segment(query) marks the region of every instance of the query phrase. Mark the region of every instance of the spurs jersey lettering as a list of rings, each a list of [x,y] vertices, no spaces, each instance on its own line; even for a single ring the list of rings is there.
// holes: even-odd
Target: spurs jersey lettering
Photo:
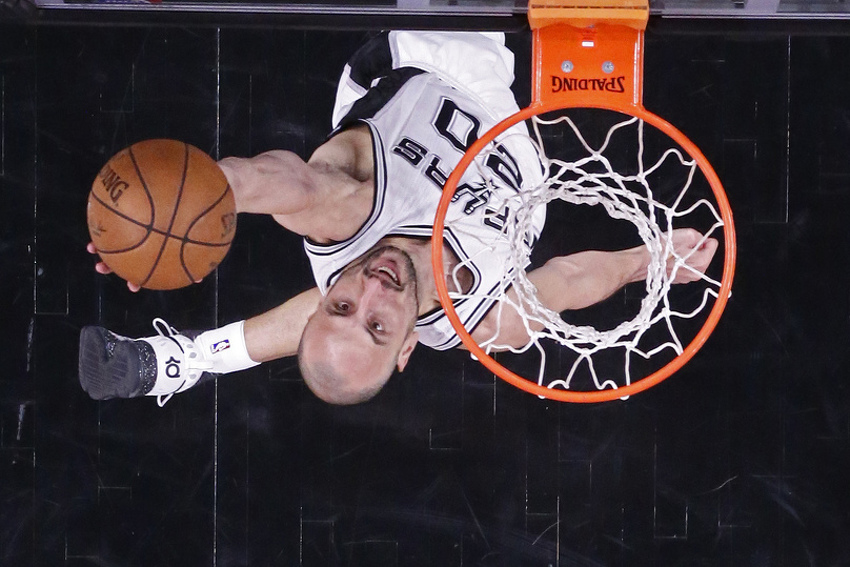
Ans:
[[[431,237],[433,221],[446,179],[470,145],[497,122],[472,99],[433,74],[417,71],[402,79],[390,98],[373,115],[357,119],[370,127],[375,159],[375,195],[371,214],[356,234],[346,241],[327,245],[304,241],[318,287],[324,294],[345,267],[368,251],[384,236]],[[509,136],[505,133],[496,143],[496,149],[484,163],[468,167],[447,213],[444,242],[470,270],[472,277],[471,293],[489,292],[502,286],[501,277],[509,248],[502,238],[493,245],[494,234],[501,230],[502,209],[523,184],[540,182],[541,166],[534,147],[525,136]],[[421,343],[439,350],[451,348],[461,343],[442,309],[419,318],[416,326]],[[459,299],[454,307],[468,330],[473,329],[492,306],[492,299]],[[546,210],[536,212],[534,239],[538,237],[543,225]],[[405,68],[393,72],[404,76]],[[525,133],[525,125],[515,126]],[[485,183],[485,177],[495,182]]]

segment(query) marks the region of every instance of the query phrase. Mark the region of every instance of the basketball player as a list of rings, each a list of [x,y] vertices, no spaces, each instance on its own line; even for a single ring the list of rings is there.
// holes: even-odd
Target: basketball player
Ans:
[[[93,399],[157,395],[161,403],[211,376],[243,370],[265,361],[296,354],[306,384],[320,399],[337,404],[361,403],[375,395],[395,370],[403,371],[418,341],[441,351],[461,344],[440,307],[430,265],[431,225],[446,178],[472,141],[518,109],[509,87],[513,80],[513,57],[500,34],[415,32],[389,32],[359,50],[346,67],[337,92],[332,135],[306,162],[289,151],[271,151],[249,159],[225,158],[219,163],[234,191],[238,212],[271,214],[281,225],[303,236],[317,286],[264,314],[190,337],[155,319],[159,336],[132,340],[99,327],[84,327],[80,338],[80,383]],[[446,218],[459,221],[444,237],[445,274],[461,261],[478,257],[488,232],[501,229],[494,221],[513,193],[543,178],[537,151],[525,135],[525,125],[516,125],[497,140],[499,150],[481,169],[468,171]],[[644,247],[612,252],[589,251],[554,259],[528,274],[541,302],[552,310],[580,309],[601,301],[627,283],[645,279],[650,256]],[[476,341],[499,333],[499,344],[523,346],[529,338],[515,313],[508,313],[497,330],[492,299],[460,301],[455,308]],[[499,286],[509,244],[504,242],[487,251],[488,262],[469,262],[449,284],[467,293]],[[675,246],[697,272],[704,271],[718,246],[712,238],[697,247],[702,235],[687,228],[674,233]],[[543,227],[545,210],[536,211],[532,238],[538,237]],[[692,272],[680,269],[677,284],[697,279]],[[101,262],[96,268],[103,273],[110,271]]]

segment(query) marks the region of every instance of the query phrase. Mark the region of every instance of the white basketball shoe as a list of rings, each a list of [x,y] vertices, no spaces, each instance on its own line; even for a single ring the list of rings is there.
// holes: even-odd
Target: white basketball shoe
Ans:
[[[201,382],[214,377],[210,372],[213,364],[205,359],[201,350],[191,338],[177,331],[160,318],[153,319],[153,326],[159,335],[147,338],[133,339],[116,334],[102,327],[86,326],[81,331],[79,355],[79,379],[83,388],[92,399],[101,400],[147,396],[155,396],[161,408],[176,393],[182,392]]]

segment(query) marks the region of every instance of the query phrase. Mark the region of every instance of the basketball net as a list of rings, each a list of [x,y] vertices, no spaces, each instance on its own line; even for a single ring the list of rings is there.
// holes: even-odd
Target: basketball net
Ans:
[[[658,383],[681,367],[702,345],[716,324],[728,298],[734,269],[735,241],[729,206],[722,186],[708,161],[689,139],[662,119],[642,108],[643,32],[649,12],[647,0],[584,0],[579,7],[565,7],[563,2],[535,0],[529,5],[529,20],[533,29],[532,105],[497,126],[470,148],[446,185],[449,193],[468,167],[476,167],[487,178],[487,153],[496,151],[492,142],[521,134],[506,132],[511,125],[526,120],[545,171],[544,182],[511,195],[507,207],[494,206],[503,217],[501,239],[509,241],[511,252],[502,272],[502,284],[492,297],[497,327],[491,337],[474,343],[450,304],[469,296],[446,292],[438,277],[438,291],[449,319],[473,355],[507,381],[539,396],[567,401],[588,402],[622,398]],[[635,316],[607,330],[567,323],[560,314],[544,307],[526,273],[534,240],[532,221],[535,210],[556,200],[575,205],[600,205],[612,219],[631,222],[648,251],[650,260],[639,310]],[[720,240],[724,256],[722,279],[698,272],[687,264],[691,254],[710,238]],[[519,377],[489,355],[506,350],[516,353],[538,351],[541,361],[535,376]],[[616,117],[604,136],[585,134],[587,120],[579,122],[566,110],[578,107],[598,109]],[[520,348],[497,342],[507,308],[519,313],[529,340]],[[670,299],[670,290],[682,270],[691,271],[697,282],[688,284],[698,297],[681,310]],[[565,370],[559,355],[559,375],[552,379],[547,371],[547,343],[556,343],[576,354]],[[682,256],[672,241],[675,227],[698,227],[703,239]],[[622,374],[617,376],[597,371],[597,358],[621,350]],[[633,376],[634,360],[649,360],[655,356],[665,360],[647,375]],[[699,317],[706,320],[698,333],[682,337],[679,321]],[[552,138],[568,139],[569,159],[549,151]],[[435,222],[435,235],[442,235],[446,207],[452,195],[445,195]],[[596,391],[571,391],[575,376],[588,376]],[[455,289],[460,289],[458,273],[483,258],[472,258],[459,264],[448,277],[455,279]],[[624,167],[620,149],[623,138],[636,149]],[[434,270],[443,263],[435,242]],[[658,148],[656,130],[661,132],[668,146]],[[647,130],[653,130],[652,149],[647,149]],[[663,191],[656,186],[660,178],[666,179]],[[605,81],[612,81],[617,88],[605,89]]]
[[[531,117],[533,140],[541,152],[545,181],[536,187],[527,187],[513,197],[514,202],[498,209],[508,213],[499,237],[510,242],[511,255],[503,266],[501,291],[493,295],[497,325],[491,337],[477,343],[487,353],[507,350],[520,354],[534,348],[542,356],[536,383],[550,388],[570,388],[573,376],[584,364],[597,389],[616,388],[631,384],[631,357],[648,359],[668,349],[678,355],[683,354],[685,343],[677,334],[675,318],[692,318],[702,312],[718,295],[722,283],[690,268],[687,261],[698,245],[683,256],[676,251],[672,238],[674,227],[689,226],[688,216],[706,213],[713,221],[704,231],[700,245],[723,230],[724,220],[709,199],[691,199],[688,194],[697,169],[696,161],[687,157],[677,148],[669,148],[653,163],[644,163],[643,147],[645,122],[630,116],[612,126],[600,147],[592,147],[571,117],[563,116],[550,120]],[[558,313],[548,309],[538,301],[536,286],[529,281],[525,267],[531,263],[534,211],[557,199],[575,205],[597,205],[603,207],[609,216],[633,224],[649,253],[650,260],[639,313],[609,330],[568,324]],[[587,154],[585,158],[570,162],[546,156],[541,128],[559,123],[571,130]],[[633,130],[638,150],[637,172],[629,175],[616,171],[606,153],[612,137],[620,130]],[[687,312],[677,311],[670,303],[668,294],[680,270],[692,271],[703,282],[702,299],[695,308]],[[565,377],[545,382],[546,352],[542,345],[545,340],[554,341],[578,354]],[[656,200],[650,179],[655,172],[672,164],[683,169],[683,182],[671,204]],[[519,349],[496,341],[501,332],[502,312],[512,307],[521,317],[530,341]],[[594,355],[613,349],[624,349],[624,374],[620,380],[600,377],[595,370]],[[668,330],[663,341],[648,344],[643,341],[647,330],[660,324]],[[458,263],[451,276],[457,280],[462,269],[486,260],[475,257]],[[467,296],[453,293],[449,296],[456,301]],[[511,288],[517,293],[514,298],[505,291]]]

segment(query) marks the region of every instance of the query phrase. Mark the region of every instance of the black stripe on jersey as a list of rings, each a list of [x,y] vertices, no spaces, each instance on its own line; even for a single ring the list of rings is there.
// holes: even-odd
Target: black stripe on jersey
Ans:
[[[494,293],[500,289],[505,278],[501,278],[493,284],[492,288],[484,293],[479,292],[479,287],[481,280],[481,275],[474,261],[464,265],[473,272],[474,280],[473,284],[465,297],[454,302],[456,311],[466,302],[476,302],[470,312],[461,320],[468,333],[472,333],[495,305]],[[444,241],[453,249],[456,256],[462,261],[469,260],[460,240],[450,229],[444,227]],[[418,318],[416,327],[433,324],[447,318],[444,309],[440,307]],[[462,343],[456,333],[438,345],[430,345],[434,350],[446,350],[454,347]],[[510,269],[508,281],[512,281],[512,275],[515,270]]]
[[[469,290],[463,295],[472,295],[477,293],[482,280],[482,276],[476,262],[469,262],[470,258],[464,249],[460,240],[451,229],[444,226],[443,241],[452,251],[459,260],[471,272],[473,280]],[[430,324],[445,316],[441,305],[417,318],[417,326]],[[433,226],[421,227],[406,226],[398,230],[404,230],[412,233],[418,230],[422,236],[429,236],[433,234]],[[463,297],[454,301],[454,305],[456,309],[468,301],[474,300],[474,298],[468,297]],[[406,235],[394,230],[392,235]]]
[[[398,92],[408,80],[415,76],[425,73],[423,70],[411,67],[401,67],[390,72],[384,77],[362,97],[353,104],[350,111],[340,121],[337,131],[351,126],[357,122],[371,118],[389,102]]]
[[[489,312],[496,306],[497,301],[494,296],[496,290],[500,289],[503,280],[499,280],[488,293],[484,295],[472,311],[462,323],[467,332],[471,335],[477,327],[484,319]],[[459,336],[455,332],[447,340],[440,344],[430,347],[436,350],[446,350],[458,346],[462,342]],[[448,317],[441,310],[441,317],[436,318],[435,321]],[[512,276],[514,270],[510,269],[509,275]],[[511,287],[512,283],[507,286]]]
[[[325,283],[326,290],[330,290],[333,285],[338,277],[349,265],[346,265],[329,275]]]
[[[365,90],[369,89],[374,79],[385,76],[392,71],[392,55],[389,43],[389,32],[384,32],[369,41],[357,50],[348,62],[350,69],[350,78],[357,84]]]

